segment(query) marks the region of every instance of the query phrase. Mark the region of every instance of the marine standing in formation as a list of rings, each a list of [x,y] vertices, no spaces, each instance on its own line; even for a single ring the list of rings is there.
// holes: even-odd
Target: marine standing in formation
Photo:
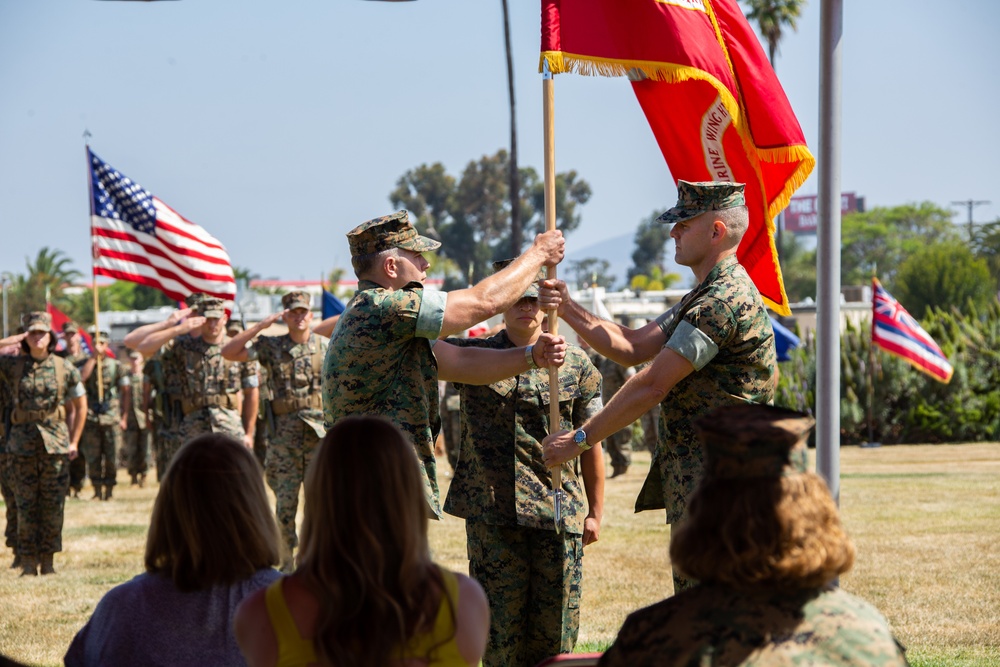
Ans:
[[[14,480],[11,456],[7,453],[7,433],[9,429],[13,406],[8,383],[0,380],[0,493],[5,505],[5,516],[6,520],[4,534],[6,546],[12,550],[14,557],[11,568],[20,568],[20,558],[17,547],[17,512],[16,497],[14,493]],[[5,348],[0,348],[0,355],[15,355],[21,352],[13,346]]]
[[[581,348],[569,345],[564,364],[560,367],[558,396],[550,395],[548,370],[533,368],[512,377],[482,386],[455,384],[461,397],[461,453],[444,507],[445,512],[465,519],[470,575],[484,587],[490,606],[490,630],[483,666],[534,665],[555,654],[572,652],[579,632],[583,547],[598,539],[603,510],[604,464],[600,441],[581,456],[583,487],[572,465],[562,464],[562,487],[566,495],[560,525],[556,527],[551,494],[552,476],[542,459],[541,442],[549,430],[549,404],[558,401],[562,428],[576,428],[601,409],[601,375]],[[448,343],[462,347],[501,349],[534,345],[543,331],[545,314],[537,305],[538,288],[532,284],[512,307],[503,313],[505,329],[490,338],[447,338]],[[494,271],[502,270],[509,261],[494,263]]]
[[[129,374],[131,393],[130,408],[127,412],[127,422],[124,434],[127,470],[130,476],[131,484],[143,487],[147,478],[150,455],[150,435],[143,356],[135,350],[129,352],[130,367]]]
[[[78,369],[90,358],[82,345],[82,337],[78,325],[71,321],[65,321],[62,326],[62,336],[65,343],[65,349],[60,354]],[[71,459],[70,464],[70,472],[68,493],[74,498],[79,498],[86,475],[86,459],[82,455]]]
[[[82,441],[82,451],[87,464],[87,469],[94,491],[93,499],[106,501],[112,498],[116,478],[118,453],[123,441],[123,434],[131,401],[129,373],[125,367],[107,354],[110,338],[107,332],[93,332],[94,353],[79,369],[87,394],[87,416]],[[99,385],[97,363],[101,364]]]
[[[687,501],[701,476],[705,453],[695,433],[694,420],[720,406],[748,403],[771,403],[774,397],[776,356],[773,333],[763,299],[735,255],[750,222],[741,184],[724,182],[690,183],[682,180],[678,182],[678,204],[657,219],[673,226],[670,234],[676,243],[675,260],[693,270],[699,284],[671,309],[641,329],[633,330],[595,316],[570,298],[564,281],[547,281],[539,293],[543,309],[558,308],[560,316],[597,351],[623,365],[635,365],[651,359],[652,363],[632,377],[598,415],[574,431],[555,433],[545,439],[545,461],[550,466],[570,460],[580,453],[580,444],[605,437],[637,420],[656,403],[661,403],[659,445],[636,504],[636,511],[664,508],[673,533],[683,516]],[[694,585],[695,581],[674,572],[675,593]]]
[[[69,461],[78,455],[78,448],[87,409],[86,393],[78,370],[66,360],[53,354],[57,342],[51,327],[51,316],[44,312],[31,312],[22,317],[23,333],[0,340],[0,347],[20,344],[23,354],[16,356],[0,356],[0,381],[6,384],[12,405],[10,425],[7,434],[7,449],[12,462],[17,510],[17,548],[23,575],[55,574],[53,554],[62,550],[63,513],[69,478]]]
[[[137,341],[131,334],[125,338],[126,345],[148,357],[163,348],[162,359],[166,388],[169,392],[172,373],[179,379],[179,396],[167,395],[172,404],[171,411],[182,416],[176,431],[180,444],[197,435],[209,433],[224,433],[239,440],[252,450],[258,405],[258,377],[255,363],[229,362],[221,356],[221,347],[226,341],[226,315],[223,299],[203,295],[197,306],[197,316],[191,308],[178,311],[162,322],[146,326],[156,328]],[[168,463],[174,452],[170,450],[164,457]],[[189,334],[198,330],[201,335],[194,337]]]
[[[326,430],[323,424],[321,389],[322,367],[327,348],[327,340],[310,329],[313,319],[309,295],[299,290],[282,296],[283,311],[271,315],[245,331],[240,332],[223,346],[221,352],[225,359],[237,362],[258,362],[266,374],[269,394],[268,419],[273,430],[269,435],[265,460],[266,479],[276,497],[276,513],[284,542],[288,550],[282,565],[283,571],[291,571],[293,562],[291,557],[298,542],[295,524],[300,489],[308,466]],[[280,336],[262,336],[258,335],[280,319],[288,326],[288,333]]]
[[[348,415],[380,415],[392,421],[412,440],[421,466],[429,512],[438,519],[441,514],[433,443],[440,430],[438,379],[474,384],[486,384],[524,372],[532,365],[560,364],[566,347],[562,338],[544,335],[535,347],[510,350],[485,350],[458,347],[437,339],[456,334],[511,307],[535,279],[541,266],[554,266],[562,259],[565,244],[561,232],[553,231],[538,235],[530,248],[504,270],[490,276],[473,287],[446,293],[423,288],[428,262],[421,253],[437,249],[441,243],[417,234],[405,210],[361,224],[347,234],[359,286],[333,333],[324,365],[322,392],[326,429]]]

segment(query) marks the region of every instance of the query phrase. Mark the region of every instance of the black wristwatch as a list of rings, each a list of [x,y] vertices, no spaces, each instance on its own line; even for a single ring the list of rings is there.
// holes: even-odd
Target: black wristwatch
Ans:
[[[573,436],[573,440],[576,445],[585,451],[591,449],[592,445],[587,442],[587,434],[583,429],[579,429],[574,432]]]

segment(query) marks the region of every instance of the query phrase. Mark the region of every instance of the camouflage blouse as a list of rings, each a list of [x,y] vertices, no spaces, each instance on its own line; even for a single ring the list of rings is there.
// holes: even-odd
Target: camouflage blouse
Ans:
[[[27,355],[0,357],[0,380],[8,385],[8,399],[23,410],[52,412],[58,408],[58,393],[56,364],[65,364],[63,402],[85,396],[85,391],[78,368],[63,358],[50,353],[44,360],[38,361]],[[39,421],[11,425],[7,443],[7,453],[18,455],[35,455],[37,442],[40,438],[47,454],[67,454],[69,450],[69,431],[65,419],[50,418]]]
[[[104,358],[101,369],[101,378],[103,386],[103,406],[98,399],[98,375],[96,365],[84,384],[87,394],[88,414],[87,421],[106,426],[118,424],[121,418],[120,407],[120,390],[131,384],[130,375],[126,367],[115,359]]]
[[[599,664],[604,667],[655,667],[714,665],[751,667],[803,665],[893,667],[907,665],[904,650],[893,637],[884,618],[874,607],[838,588],[752,594],[741,593],[720,585],[701,585],[634,613],[627,618],[614,643],[604,654]]]
[[[518,526],[554,530],[553,504],[551,497],[551,472],[543,463],[541,441],[552,430],[577,428],[602,408],[601,375],[581,347],[569,346],[564,365],[559,368],[559,400],[561,424],[550,430],[549,417],[550,394],[547,369],[537,369],[485,386],[457,384],[461,399],[461,453],[445,504],[445,512],[472,521],[509,527]],[[584,490],[571,462],[562,465],[563,488],[569,498],[563,505],[563,525],[567,533],[582,534],[587,511]],[[459,346],[504,349],[516,347],[502,330],[494,337],[466,339],[451,338],[446,341]]]
[[[435,516],[441,516],[433,443],[440,429],[437,365],[431,347],[441,332],[447,295],[443,292],[425,291],[419,283],[413,282],[398,290],[386,289],[371,281],[361,280],[358,290],[345,309],[331,337],[323,369],[322,391],[325,426],[328,430],[341,418],[354,415],[378,415],[390,420],[406,434],[414,444],[422,470],[428,504]]]
[[[772,327],[760,294],[735,256],[729,256],[715,266],[703,282],[686,295],[679,304],[656,319],[667,340],[665,345],[690,361],[696,369],[672,389],[661,403],[659,441],[649,473],[636,502],[636,511],[665,508],[667,523],[680,521],[688,500],[701,477],[704,454],[693,425],[695,419],[720,406],[745,403],[772,403],[775,389],[776,354]]]
[[[258,362],[267,374],[267,387],[269,391],[268,400],[306,399],[315,395],[319,401],[321,378],[321,373],[314,373],[314,356],[320,355],[320,362],[325,361],[328,344],[324,337],[311,333],[305,343],[296,343],[288,334],[277,336],[259,336],[248,344],[248,360]],[[322,438],[325,434],[322,411],[318,409],[303,409],[296,412],[297,416],[314,429],[318,437]]]

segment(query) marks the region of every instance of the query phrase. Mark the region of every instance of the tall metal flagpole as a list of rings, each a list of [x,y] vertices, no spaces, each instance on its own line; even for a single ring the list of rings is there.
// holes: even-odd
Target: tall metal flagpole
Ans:
[[[96,339],[100,332],[98,323],[99,301],[96,267],[96,249],[93,236],[93,217],[94,213],[93,198],[92,166],[90,160],[89,144],[85,144],[85,148],[87,164],[89,203],[88,207],[91,215],[90,225],[91,231],[92,259],[92,285],[94,320],[94,339],[95,349],[91,351],[94,353],[97,377],[97,389],[99,402],[103,402],[103,383],[102,372],[103,360],[98,356],[96,348]],[[85,140],[91,136],[89,131],[85,130],[84,135]]]
[[[818,315],[817,326],[817,446],[817,470],[825,479],[835,500],[839,503],[840,479],[840,284],[841,278],[840,137],[841,115],[841,50],[843,0],[821,0],[820,103],[818,169],[818,277],[817,286]]]
[[[555,180],[554,113],[554,74],[550,71],[547,61],[543,61],[543,113],[544,135],[544,211],[546,231],[556,230],[555,191]],[[559,391],[558,368],[549,367],[549,383],[550,405],[549,425],[551,433],[560,430]],[[555,527],[557,533],[561,531],[561,511],[563,494],[561,480],[561,464],[551,469]],[[548,330],[553,336],[558,334],[558,309],[550,309],[547,315]],[[557,278],[557,268],[551,265],[547,270],[547,279]]]

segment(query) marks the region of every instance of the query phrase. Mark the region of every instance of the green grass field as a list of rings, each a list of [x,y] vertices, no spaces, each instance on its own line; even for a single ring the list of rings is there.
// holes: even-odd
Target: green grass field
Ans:
[[[896,635],[906,646],[913,666],[1000,666],[1000,444],[900,446],[873,449],[847,448],[841,449],[841,507],[845,523],[859,550],[856,565],[840,582],[845,589],[874,603],[887,617]],[[74,633],[83,625],[104,592],[140,572],[146,527],[157,485],[141,489],[118,485],[113,502],[67,500],[63,553],[56,555],[57,576],[21,579],[9,568],[10,552],[5,552],[0,578],[0,653],[32,665],[58,665]],[[633,514],[632,505],[649,464],[649,454],[639,453],[627,475],[606,482],[606,513],[599,542],[587,547],[579,651],[601,650],[611,642],[627,613],[671,594],[667,549],[668,535],[662,512]],[[431,539],[436,559],[455,570],[467,569],[463,521],[449,517],[431,525]],[[443,490],[449,483],[442,474]]]

